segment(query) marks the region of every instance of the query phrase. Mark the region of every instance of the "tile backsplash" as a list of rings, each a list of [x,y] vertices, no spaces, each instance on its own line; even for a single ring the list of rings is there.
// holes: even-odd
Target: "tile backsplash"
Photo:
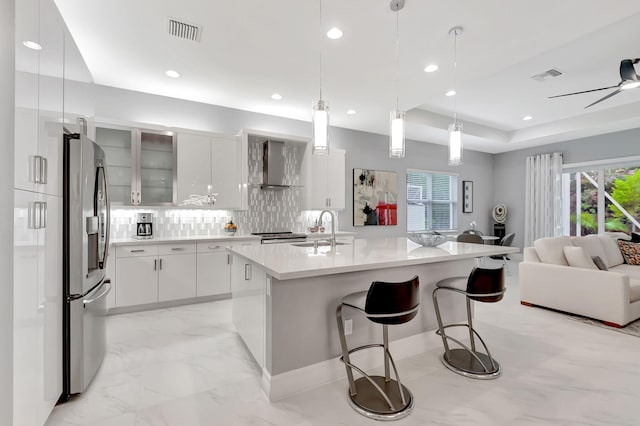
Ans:
[[[249,141],[249,166],[248,209],[244,211],[173,208],[122,208],[112,209],[111,229],[112,237],[116,239],[129,238],[135,234],[136,213],[145,212],[154,213],[154,236],[160,238],[167,237],[210,236],[223,235],[224,224],[231,220],[238,225],[238,232],[245,235],[254,232],[274,232],[283,231],[304,232],[315,223],[319,216],[319,211],[302,210],[302,200],[305,188],[300,186],[302,179],[300,173],[305,147],[300,144],[289,143],[285,145],[285,182],[293,186],[288,189],[280,190],[264,190],[259,187],[262,182],[262,143]],[[328,230],[330,226],[329,217],[325,216],[324,225]],[[336,230],[338,226],[336,214]]]

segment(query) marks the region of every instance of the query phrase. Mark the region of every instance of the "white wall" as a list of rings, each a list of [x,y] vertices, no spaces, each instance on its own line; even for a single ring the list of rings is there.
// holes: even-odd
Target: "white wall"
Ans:
[[[0,285],[0,425],[12,425],[13,382],[12,378],[13,338],[13,217],[14,135],[14,39],[15,23],[14,0],[0,0],[0,69],[0,143],[2,147],[2,155],[0,155],[0,200],[4,200],[0,205],[0,267],[1,274]]]
[[[527,156],[545,153],[562,152],[564,163],[577,163],[612,158],[621,158],[640,155],[640,128],[625,131],[572,140],[534,148],[498,154],[494,156],[494,202],[504,202],[508,209],[506,232],[517,232],[513,245],[522,247],[524,236],[524,221],[525,161]]]
[[[402,236],[406,231],[406,193],[404,189],[406,180],[406,168],[412,168],[433,171],[459,173],[459,197],[461,197],[461,180],[474,180],[474,213],[463,214],[459,205],[458,229],[466,229],[471,221],[476,220],[479,228],[487,232],[492,232],[490,213],[493,203],[493,155],[465,150],[463,167],[447,167],[447,150],[445,146],[407,140],[407,156],[403,159],[388,159],[388,136],[332,127],[329,132],[332,145],[346,150],[346,209],[339,213],[339,225],[341,230],[356,231],[360,237]],[[171,126],[227,134],[235,134],[244,128],[305,137],[311,137],[311,123],[307,122],[165,97],[103,86],[96,86],[96,121],[128,121]],[[353,227],[352,199],[353,195],[353,167],[397,172],[399,185],[398,226],[362,227]]]

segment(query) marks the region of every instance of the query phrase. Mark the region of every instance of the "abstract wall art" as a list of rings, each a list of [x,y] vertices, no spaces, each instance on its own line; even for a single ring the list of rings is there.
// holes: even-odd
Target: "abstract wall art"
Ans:
[[[397,208],[398,190],[397,173],[365,169],[353,168],[353,226],[386,226],[397,225]]]

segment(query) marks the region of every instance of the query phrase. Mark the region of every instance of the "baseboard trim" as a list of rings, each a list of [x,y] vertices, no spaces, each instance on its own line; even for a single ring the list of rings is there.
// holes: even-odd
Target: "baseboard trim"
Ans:
[[[272,376],[267,370],[263,369],[261,381],[263,391],[270,401],[275,402],[338,380],[346,377],[346,371],[343,363],[339,360],[339,356],[334,358],[294,370]],[[418,334],[390,342],[390,350],[395,361],[423,353],[433,348],[441,339],[435,335],[434,329]],[[352,354],[352,362],[357,365],[365,371],[382,366],[383,359],[380,352],[375,350],[367,350]]]
[[[167,308],[192,304],[203,303],[220,300],[231,299],[231,293],[224,294],[207,296],[169,301],[152,303],[148,304],[117,307],[109,308],[108,315],[113,315],[136,312]]]

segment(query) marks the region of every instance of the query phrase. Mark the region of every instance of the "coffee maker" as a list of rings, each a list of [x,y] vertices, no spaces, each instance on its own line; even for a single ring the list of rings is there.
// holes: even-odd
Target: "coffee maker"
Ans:
[[[149,239],[153,238],[153,213],[137,213],[136,234],[137,239]]]

